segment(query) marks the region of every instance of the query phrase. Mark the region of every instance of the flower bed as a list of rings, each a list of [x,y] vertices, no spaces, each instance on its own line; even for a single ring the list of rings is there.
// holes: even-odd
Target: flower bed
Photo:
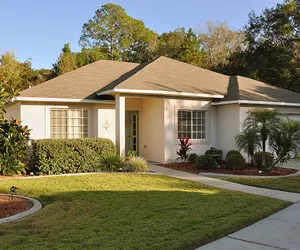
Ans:
[[[284,168],[274,168],[269,172],[265,172],[260,174],[258,170],[257,169],[252,167],[248,167],[242,170],[231,170],[227,169],[223,166],[217,169],[206,170],[202,169],[197,169],[195,165],[192,163],[181,162],[183,163],[177,163],[161,164],[162,167],[165,167],[170,168],[176,170],[183,171],[191,173],[198,174],[202,172],[209,173],[227,174],[236,175],[243,175],[264,176],[276,176],[289,175],[297,172],[297,170],[290,169]]]
[[[13,200],[10,196],[4,195],[0,195],[0,219],[8,217],[25,211],[30,209],[33,205],[29,200],[22,198],[17,197],[13,197]]]

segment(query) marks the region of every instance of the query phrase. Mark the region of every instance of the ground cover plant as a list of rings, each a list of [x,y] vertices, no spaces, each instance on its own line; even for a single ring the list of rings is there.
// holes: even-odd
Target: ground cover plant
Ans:
[[[15,185],[19,187],[18,194],[29,196],[40,200],[44,208],[37,213],[17,221],[0,225],[0,249],[122,249],[193,249],[235,231],[285,207],[291,203],[270,198],[214,188],[197,183],[156,175],[113,173],[111,174],[98,174],[78,176],[71,176],[39,177],[20,179],[3,178],[0,183],[0,192],[7,194],[10,186]]]

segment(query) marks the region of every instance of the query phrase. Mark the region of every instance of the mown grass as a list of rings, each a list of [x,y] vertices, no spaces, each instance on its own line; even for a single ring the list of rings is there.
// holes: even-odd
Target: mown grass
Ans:
[[[252,186],[265,188],[284,191],[298,193],[300,193],[300,177],[291,177],[271,178],[248,178],[240,177],[242,178],[232,177],[223,177],[219,179],[228,181],[247,185]]]
[[[1,179],[0,186],[0,192],[7,193],[11,185],[19,187],[18,194],[32,197],[41,201],[44,208],[37,213],[14,222],[0,225],[0,249],[162,249],[193,249],[246,226],[289,205],[289,202],[259,196],[213,188],[197,183],[156,175],[122,174],[99,174],[95,175],[71,176],[62,176],[45,178],[9,179]]]

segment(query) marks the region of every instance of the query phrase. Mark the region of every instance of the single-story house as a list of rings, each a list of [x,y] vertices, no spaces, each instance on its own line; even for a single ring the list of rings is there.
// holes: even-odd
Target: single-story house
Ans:
[[[65,138],[98,137],[108,138],[115,142],[118,150],[122,155],[129,150],[135,150],[147,160],[158,162],[173,162],[177,157],[178,139],[185,136],[191,139],[193,152],[201,154],[211,147],[219,148],[225,152],[236,148],[234,138],[241,130],[241,126],[248,110],[255,107],[279,108],[282,112],[291,118],[300,120],[300,94],[240,76],[227,76],[164,57],[160,57],[152,62],[140,64],[116,61],[101,60],[55,78],[21,92],[12,105],[7,108],[7,115],[18,118],[31,129],[31,139],[54,138]]]

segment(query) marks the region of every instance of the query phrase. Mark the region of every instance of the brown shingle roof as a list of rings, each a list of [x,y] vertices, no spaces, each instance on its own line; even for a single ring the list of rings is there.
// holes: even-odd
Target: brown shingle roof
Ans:
[[[96,93],[103,91],[118,89],[129,90],[140,90],[171,91],[179,94],[183,92],[201,94],[225,95],[224,99],[218,101],[233,101],[238,100],[300,103],[300,94],[273,86],[262,82],[239,76],[233,76],[231,77],[200,68],[186,63],[164,57],[161,57],[148,64],[141,64],[103,60],[93,63],[43,83],[30,89],[21,92],[20,97],[57,98],[86,99],[99,99]]]
[[[73,71],[57,77],[34,87],[21,92],[20,97],[60,98],[85,99],[93,99],[97,98],[95,93],[100,89],[109,84],[116,79],[125,74],[133,70],[140,64],[123,62],[104,60],[102,60],[85,66]]]
[[[224,75],[185,63],[165,57],[161,57],[148,64],[143,66],[143,68],[135,73],[135,74],[114,86],[115,89],[140,90],[147,90],[180,92],[224,95],[227,93],[228,77]],[[107,90],[109,88],[103,88],[101,91]]]
[[[240,76],[231,76],[229,78],[228,93],[221,101],[245,100],[250,101],[260,101],[277,102],[300,103],[300,94],[298,93],[270,85],[266,83],[258,81],[248,78]]]

